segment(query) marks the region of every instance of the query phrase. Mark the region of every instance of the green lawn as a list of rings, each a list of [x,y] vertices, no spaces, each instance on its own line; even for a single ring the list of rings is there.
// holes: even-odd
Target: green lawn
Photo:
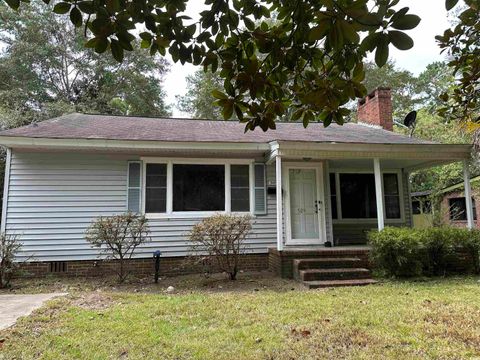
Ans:
[[[391,358],[408,359],[441,358],[445,359],[480,358],[480,283],[475,278],[454,278],[420,282],[391,282],[360,288],[343,288],[313,291],[304,291],[293,282],[273,279],[257,280],[244,275],[244,279],[234,284],[212,280],[205,281],[198,277],[176,284],[179,293],[165,294],[163,289],[167,282],[156,288],[151,285],[143,285],[137,289],[104,287],[102,291],[88,291],[83,287],[72,287],[70,297],[53,301],[30,317],[22,319],[14,328],[0,334],[4,341],[0,354],[0,359],[117,359],[256,359]],[[202,285],[193,286],[192,281]]]

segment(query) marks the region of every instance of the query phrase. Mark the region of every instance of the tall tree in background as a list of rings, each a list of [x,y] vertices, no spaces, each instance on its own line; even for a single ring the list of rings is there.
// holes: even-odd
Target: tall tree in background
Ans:
[[[66,19],[52,13],[51,6],[35,2],[18,13],[0,3],[0,41],[4,46],[0,59],[0,120],[4,120],[3,126],[8,127],[40,120],[67,112],[77,111],[140,115],[169,115],[169,110],[164,101],[165,95],[161,81],[168,68],[168,64],[163,58],[151,56],[143,51],[136,50],[128,53],[123,62],[119,63],[109,57],[101,56],[84,47],[83,33]]]
[[[413,47],[413,41],[406,32],[416,27],[421,19],[405,7],[397,6],[400,0],[322,0],[314,1],[292,0],[208,0],[197,21],[184,14],[189,0],[160,1],[156,0],[112,1],[43,0],[54,4],[53,11],[69,19],[75,26],[84,28],[87,40],[85,45],[99,53],[109,52],[120,63],[137,39],[142,38],[142,47],[148,48],[151,54],[171,55],[174,62],[202,65],[206,70],[221,73],[224,91],[215,93],[225,119],[232,118],[234,113],[240,119],[245,121],[246,131],[259,127],[265,131],[275,128],[275,121],[294,107],[294,117],[307,124],[311,120],[321,120],[326,127],[333,122],[342,123],[349,112],[346,106],[350,101],[365,95],[363,61],[373,52],[378,66],[384,65],[388,59],[390,46],[405,51]],[[24,0],[4,0],[14,9],[29,7]],[[274,23],[268,22],[276,14]],[[142,32],[136,31],[141,26]]]
[[[480,0],[466,0],[461,2],[464,7],[455,8],[460,0],[447,0],[446,3],[447,10],[460,11],[457,21],[454,22],[453,28],[445,31],[443,35],[436,37],[442,50],[448,54],[450,58],[449,66],[453,70],[455,77],[454,86],[443,94],[441,98],[445,101],[445,105],[440,112],[443,115],[448,116],[454,119],[460,119],[478,130],[480,123]]]
[[[421,105],[432,113],[437,111],[443,103],[441,99],[441,95],[452,88],[454,83],[454,78],[452,69],[449,67],[447,62],[437,61],[427,65],[426,69],[419,75],[416,81],[416,88],[421,98]]]
[[[215,99],[212,95],[212,91],[222,89],[223,85],[222,80],[218,75],[210,72],[204,72],[203,69],[197,69],[194,74],[187,76],[187,91],[185,95],[177,97],[178,104],[177,105],[178,109],[191,115],[198,118],[217,119],[221,119],[222,117],[220,107],[214,104]]]

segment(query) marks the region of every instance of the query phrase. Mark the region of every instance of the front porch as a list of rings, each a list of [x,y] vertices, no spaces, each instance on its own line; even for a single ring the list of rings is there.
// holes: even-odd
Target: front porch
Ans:
[[[473,227],[472,208],[467,160],[470,156],[470,147],[461,145],[415,144],[347,144],[301,143],[275,142],[266,163],[275,163],[276,182],[267,185],[275,190],[276,206],[277,245],[269,250],[269,267],[275,273],[285,278],[297,278],[314,287],[333,286],[345,283],[349,285],[362,285],[371,283],[368,259],[367,232],[373,230],[381,230],[386,226],[413,226],[409,184],[409,173],[417,170],[459,161],[463,162],[467,199],[467,210],[468,226]]]
[[[275,182],[268,182],[269,193],[275,194],[276,200],[277,251],[282,251],[286,248],[355,245],[366,245],[366,232],[373,230],[381,230],[386,226],[413,226],[410,197],[409,180],[410,173],[417,170],[459,161],[463,162],[466,193],[468,226],[473,227],[472,203],[467,160],[470,156],[470,145],[410,144],[339,144],[276,142],[270,145],[272,149],[266,161],[275,165]]]

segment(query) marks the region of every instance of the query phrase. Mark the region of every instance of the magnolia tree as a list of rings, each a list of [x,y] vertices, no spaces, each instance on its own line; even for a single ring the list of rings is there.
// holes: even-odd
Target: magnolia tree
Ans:
[[[174,62],[201,65],[207,71],[218,72],[222,78],[223,90],[213,92],[226,120],[235,116],[246,124],[246,131],[259,127],[266,130],[275,128],[275,120],[293,110],[292,120],[301,120],[306,125],[312,120],[322,121],[326,127],[333,122],[342,124],[349,111],[347,105],[351,100],[367,95],[363,82],[365,74],[363,63],[372,52],[378,65],[382,66],[387,62],[390,46],[405,50],[413,48],[413,41],[406,32],[419,24],[420,18],[409,11],[400,0],[314,0],[207,0],[197,21],[186,15],[187,3],[199,0],[138,0],[132,1],[42,0],[53,5],[53,11],[68,17],[75,26],[83,28],[86,37],[85,46],[99,53],[109,52],[118,62],[124,61],[125,53],[134,49],[136,39],[141,38],[141,46],[153,54],[170,55]],[[13,8],[29,6],[20,0],[4,0]]]
[[[100,248],[102,253],[109,259],[113,259],[118,261],[117,274],[119,278],[119,282],[123,282],[129,274],[126,264],[126,262],[132,258],[137,247],[151,240],[148,222],[144,215],[130,213],[107,217],[100,217],[94,221],[86,231],[86,239],[93,247]]]
[[[228,274],[230,280],[235,280],[238,272],[241,255],[245,253],[246,246],[245,239],[252,227],[251,222],[251,216],[245,215],[216,214],[197,223],[192,229],[189,234],[189,238],[191,242],[190,248],[192,259],[203,262],[211,269],[217,269]]]

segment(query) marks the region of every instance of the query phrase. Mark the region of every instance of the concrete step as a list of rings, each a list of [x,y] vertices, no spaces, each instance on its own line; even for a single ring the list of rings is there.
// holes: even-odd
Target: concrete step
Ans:
[[[298,279],[302,281],[329,280],[347,280],[362,279],[366,279],[370,278],[371,274],[369,269],[364,268],[333,268],[329,269],[312,269],[300,270],[298,273]]]
[[[299,259],[295,259],[293,264],[294,266],[294,271],[309,269],[315,269],[338,268],[363,268],[367,266],[366,261],[362,260],[357,257],[335,257],[329,258],[321,258]]]
[[[302,283],[310,289],[323,288],[334,287],[357,286],[364,286],[374,284],[378,282],[372,279],[371,279],[351,279],[347,280],[327,280],[305,281]]]

